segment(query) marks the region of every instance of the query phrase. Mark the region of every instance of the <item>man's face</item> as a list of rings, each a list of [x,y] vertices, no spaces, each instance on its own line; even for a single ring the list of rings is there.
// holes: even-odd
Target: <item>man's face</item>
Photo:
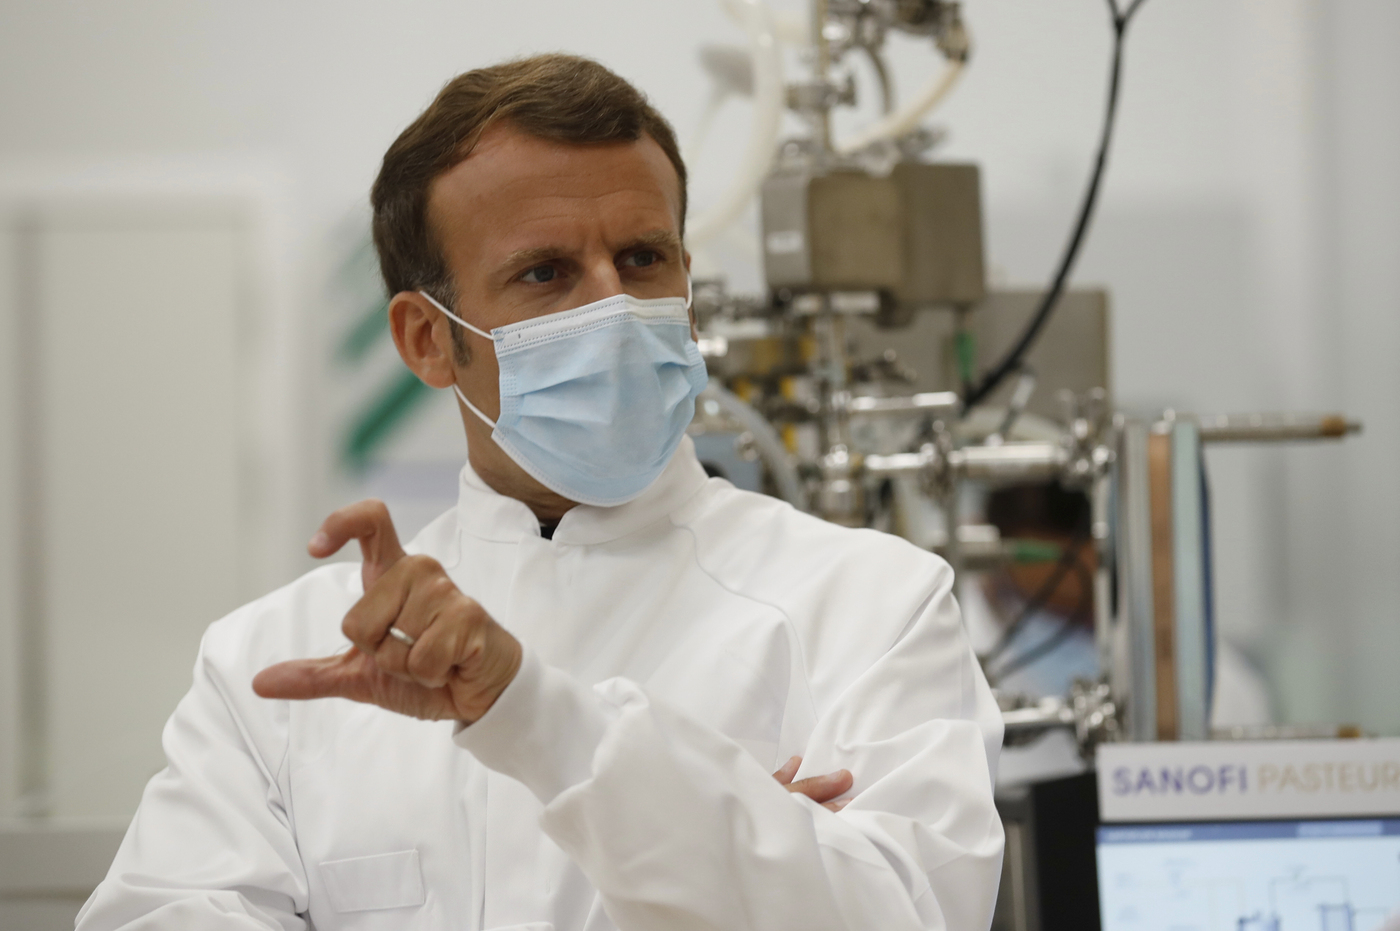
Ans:
[[[681,245],[680,187],[677,173],[659,145],[648,136],[634,143],[581,146],[542,140],[503,122],[487,130],[469,157],[436,179],[429,190],[428,215],[457,288],[456,313],[483,331],[583,305],[623,292],[642,299],[685,295],[688,258]],[[499,413],[498,370],[490,340],[464,330],[469,362],[455,366],[456,381],[468,398],[493,420]],[[480,472],[517,471],[489,439],[489,429],[469,415],[464,418],[474,467]]]

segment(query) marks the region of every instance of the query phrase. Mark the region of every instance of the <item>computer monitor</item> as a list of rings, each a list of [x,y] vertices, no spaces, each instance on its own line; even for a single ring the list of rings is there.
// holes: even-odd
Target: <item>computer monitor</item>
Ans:
[[[1376,931],[1400,929],[1400,818],[1099,825],[1096,830],[1097,870],[1102,931],[1150,931],[1188,928],[1203,931]]]

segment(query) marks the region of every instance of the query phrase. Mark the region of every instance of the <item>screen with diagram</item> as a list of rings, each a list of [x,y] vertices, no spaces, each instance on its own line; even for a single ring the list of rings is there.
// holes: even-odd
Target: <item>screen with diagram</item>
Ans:
[[[1097,832],[1098,876],[1103,931],[1368,931],[1400,931],[1400,819],[1101,826]]]

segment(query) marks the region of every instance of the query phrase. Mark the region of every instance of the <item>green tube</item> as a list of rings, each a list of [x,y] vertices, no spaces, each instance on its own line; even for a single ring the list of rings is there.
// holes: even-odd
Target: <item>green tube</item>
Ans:
[[[1035,539],[1012,539],[1006,541],[1010,558],[1013,562],[1020,563],[1054,562],[1059,560],[1063,553],[1063,547],[1056,543]]]

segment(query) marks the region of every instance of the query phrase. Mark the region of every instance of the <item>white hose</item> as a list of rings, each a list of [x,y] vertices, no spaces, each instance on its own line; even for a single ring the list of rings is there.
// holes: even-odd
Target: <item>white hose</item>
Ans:
[[[766,177],[775,157],[786,96],[781,53],[772,12],[762,0],[721,0],[728,13],[740,22],[748,36],[754,71],[754,104],[747,150],[738,174],[722,197],[712,206],[688,225],[687,244],[691,249],[702,246],[740,217]]]
[[[964,68],[963,63],[950,60],[940,75],[936,77],[918,94],[901,107],[847,139],[842,140],[835,145],[837,152],[843,155],[848,155],[880,140],[897,138],[912,130],[924,116],[944,99],[956,84]]]
[[[700,396],[700,400],[713,400],[727,414],[752,435],[755,448],[768,468],[780,497],[804,513],[809,507],[806,493],[793,460],[776,431],[763,416],[736,395],[721,387],[716,380],[711,380]]]

